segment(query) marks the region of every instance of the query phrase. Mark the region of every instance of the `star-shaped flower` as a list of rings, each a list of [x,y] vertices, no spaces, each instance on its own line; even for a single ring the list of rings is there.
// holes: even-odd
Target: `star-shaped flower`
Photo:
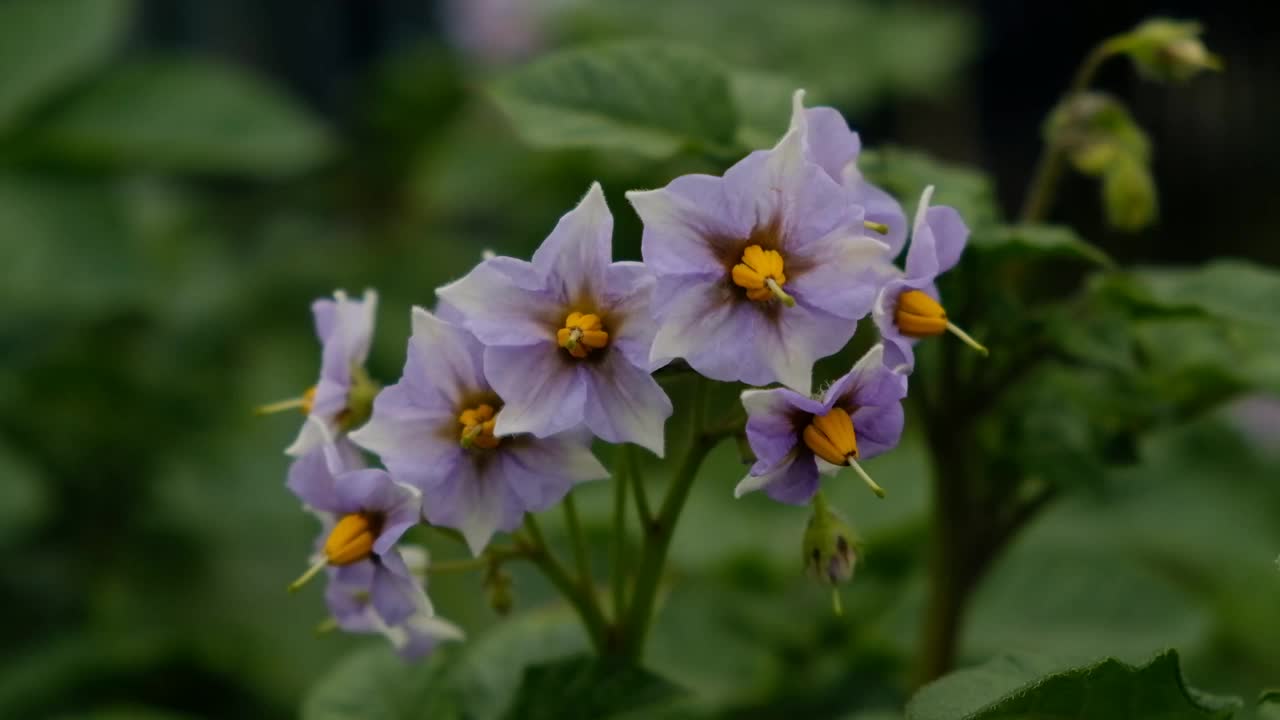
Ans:
[[[888,366],[900,372],[910,373],[914,367],[913,344],[921,338],[950,332],[985,356],[988,350],[950,321],[939,300],[940,296],[934,281],[939,275],[955,266],[963,251],[970,231],[956,210],[948,206],[929,207],[934,187],[930,186],[923,191],[915,219],[905,265],[905,271],[887,282],[877,298],[873,311],[873,317],[885,345],[885,361]]]
[[[712,379],[762,385],[779,382],[807,395],[814,362],[841,349],[853,335],[858,321],[870,311],[890,257],[888,245],[867,235],[864,209],[852,201],[851,193],[811,157],[807,112],[799,105],[799,92],[790,130],[772,150],[753,152],[720,176],[682,175],[660,190],[628,192],[627,196],[644,222],[642,249],[645,262],[658,276],[651,309],[659,327],[649,356],[652,367],[682,357],[698,372]]]
[[[664,447],[663,427],[672,410],[670,400],[649,373],[648,362],[655,329],[648,310],[654,282],[649,270],[639,262],[611,262],[612,218],[598,182],[576,208],[563,217],[529,262],[501,256],[484,261],[467,276],[436,291],[484,345],[484,376],[505,403],[494,432],[499,436],[526,433],[542,438],[584,425],[597,436],[612,443],[635,442],[662,456]]]
[[[579,482],[607,477],[608,472],[590,452],[590,435],[575,430],[540,438],[531,434],[503,435],[497,432],[511,406],[489,383],[482,369],[488,352],[470,332],[416,307],[402,380],[379,393],[370,421],[350,438],[359,445],[379,455],[393,477],[422,491],[425,516],[431,523],[460,529],[474,554],[480,554],[496,530],[512,530],[520,524],[525,512],[543,511],[557,503]]]
[[[882,346],[877,344],[847,373],[830,386],[818,400],[785,388],[745,391],[741,397],[748,414],[746,429],[748,441],[758,460],[735,489],[735,496],[762,489],[773,499],[788,504],[807,504],[818,490],[820,472],[832,473],[843,467],[852,467],[879,496],[884,492],[862,469],[857,461],[872,458],[898,445],[904,422],[901,400],[906,394],[906,378],[884,366]]]

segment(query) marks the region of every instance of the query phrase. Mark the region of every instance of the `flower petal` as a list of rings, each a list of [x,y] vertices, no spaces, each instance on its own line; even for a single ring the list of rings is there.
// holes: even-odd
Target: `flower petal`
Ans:
[[[496,257],[482,262],[464,277],[438,289],[436,294],[465,319],[464,325],[486,345],[527,345],[551,339],[562,320],[563,309],[554,294],[546,290],[546,279],[529,263],[509,257]]]
[[[583,422],[586,393],[585,370],[554,343],[546,342],[530,347],[487,347],[484,353],[485,374],[490,384],[505,403],[497,417],[495,433],[501,436],[526,432],[543,438],[572,428]]]
[[[554,229],[535,252],[531,264],[546,279],[548,289],[560,303],[567,304],[584,297],[595,297],[602,293],[606,269],[611,261],[613,220],[599,182],[592,184],[585,196],[575,208],[562,216]]]
[[[410,398],[407,375],[402,381],[381,391],[375,401],[373,415],[365,425],[350,435],[351,440],[379,456],[395,481],[422,489],[435,477],[452,472],[462,453],[456,437],[446,433],[457,429],[456,415],[442,406],[425,408]]]
[[[524,438],[512,440],[510,448],[501,449],[498,459],[502,480],[518,498],[525,512],[541,512],[560,502],[576,483],[606,478],[609,474],[592,453],[590,447],[590,435],[572,431],[543,439]]]
[[[767,385],[777,379],[754,340],[767,320],[759,309],[735,298],[722,280],[691,276],[659,276],[654,295],[654,308],[659,324],[650,354],[650,368],[660,367],[676,358],[683,358],[699,373],[709,378],[724,381],[740,381],[754,385]]]
[[[649,357],[657,328],[650,311],[655,279],[652,272],[641,262],[617,262],[607,268],[607,290],[605,302],[609,309],[613,325],[609,327],[611,348],[624,354],[630,363],[638,367],[648,367]]]
[[[324,448],[316,447],[294,460],[289,467],[286,484],[289,490],[305,504],[315,509],[330,510],[338,506],[338,502],[333,475],[324,456]]]
[[[483,346],[475,336],[460,326],[442,320],[420,307],[414,307],[412,313],[413,332],[409,344],[405,375],[415,384],[430,384],[455,407],[464,396],[489,389],[483,373]]]
[[[938,275],[952,268],[958,261],[967,241],[969,231],[956,209],[945,206],[930,207],[929,203],[932,196],[933,186],[929,186],[922,192],[906,260],[906,273],[909,278],[931,281]]]
[[[661,387],[648,372],[633,366],[622,353],[610,353],[601,361],[590,366],[585,374],[588,387],[584,409],[587,426],[598,437],[612,443],[632,442],[648,449],[661,458],[664,453],[664,425],[673,410],[671,402]]]
[[[900,401],[881,406],[869,406],[860,408],[853,414],[852,419],[857,433],[860,459],[869,459],[894,448],[900,443],[904,425],[904,411]]]
[[[714,252],[709,237],[747,237],[753,227],[754,218],[734,207],[725,196],[723,178],[701,174],[692,174],[678,177],[662,189],[646,191],[629,191],[626,196],[643,222],[642,255],[646,265],[661,274],[724,273],[723,265]]]
[[[810,501],[817,490],[819,474],[812,453],[796,452],[789,455],[778,465],[758,475],[750,474],[743,478],[735,489],[735,497],[739,498],[746,493],[763,489],[774,500],[788,504],[801,505]]]
[[[794,307],[781,310],[773,322],[764,325],[765,330],[756,338],[756,342],[771,370],[772,378],[802,394],[809,394],[812,386],[812,367],[818,359],[834,354],[845,346],[856,330],[856,322],[827,313],[817,308],[804,307],[798,304]]]
[[[352,366],[364,366],[370,348],[376,314],[378,296],[375,290],[366,290],[361,301],[350,300],[343,291],[335,292],[331,318],[322,319],[317,314],[317,331],[322,330],[321,325],[328,325],[326,338],[323,342],[323,353],[321,377],[344,386],[348,385]]]
[[[463,534],[473,554],[479,557],[497,529],[513,529],[522,518],[522,510],[517,498],[505,482],[498,463],[479,461],[469,457],[467,461],[459,463],[455,472],[424,492],[424,514],[432,524],[455,528]]]
[[[854,321],[866,316],[871,310],[891,264],[887,245],[858,231],[854,233],[842,227],[821,242],[811,244],[798,253],[812,267],[805,272],[794,275],[787,284],[787,290],[799,303],[818,308],[828,313]]]
[[[405,660],[417,660],[430,654],[440,642],[462,640],[465,636],[464,632],[456,625],[442,618],[420,614],[416,614],[397,627],[388,627],[384,629],[384,634],[392,644],[398,655]]]
[[[823,404],[785,388],[743,391],[741,398],[748,415],[745,429],[749,444],[756,457],[752,472],[762,473],[778,465],[796,449],[801,428],[795,426],[795,416],[802,413],[819,414],[826,410]]]
[[[393,551],[381,557],[377,563],[370,592],[372,604],[383,622],[390,626],[400,624],[416,613],[430,606],[420,582],[409,573],[398,553]]]

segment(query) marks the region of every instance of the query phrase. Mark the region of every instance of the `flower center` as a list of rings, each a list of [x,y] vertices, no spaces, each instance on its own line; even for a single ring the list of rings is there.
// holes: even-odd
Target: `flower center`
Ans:
[[[609,336],[599,316],[590,313],[572,312],[565,319],[564,326],[557,331],[557,343],[574,357],[580,359],[586,358],[591,351],[605,348],[609,342]]]
[[[500,440],[494,434],[494,429],[496,422],[496,410],[488,403],[483,403],[474,408],[465,410],[458,416],[458,421],[462,428],[459,441],[461,446],[466,449],[476,448],[483,449],[493,449],[499,446]]]
[[[858,451],[855,430],[850,416],[846,410],[836,407],[823,416],[815,416],[803,432],[802,436],[806,446],[824,460],[834,465],[841,466],[849,465],[851,460],[858,459]]]
[[[766,302],[776,299],[788,306],[794,306],[795,300],[781,289],[786,282],[784,271],[784,261],[782,256],[777,250],[765,250],[759,245],[751,245],[744,250],[741,261],[732,268],[731,275],[734,284],[745,289],[748,299],[757,302]]]
[[[909,290],[900,294],[895,315],[895,323],[902,334],[911,337],[923,337],[939,335],[946,332],[948,322],[946,312],[938,302],[921,290]]]
[[[329,565],[340,566],[349,565],[363,560],[371,555],[374,542],[381,531],[383,516],[378,513],[357,512],[345,515],[338,521],[325,542],[323,551]]]

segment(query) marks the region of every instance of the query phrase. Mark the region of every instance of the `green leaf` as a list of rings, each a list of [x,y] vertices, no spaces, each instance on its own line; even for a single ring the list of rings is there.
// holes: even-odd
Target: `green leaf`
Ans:
[[[131,0],[11,0],[0,5],[0,132],[4,131],[50,96],[95,70],[118,44],[127,28],[132,6]]]
[[[267,177],[296,174],[313,168],[328,158],[333,150],[329,132],[312,116],[275,88],[234,67],[193,59],[174,59],[164,61],[138,62],[117,69],[53,117],[37,136],[42,149],[61,159],[118,168],[256,175]]]
[[[1239,699],[1209,696],[1185,685],[1176,652],[1169,649],[1142,666],[1133,666],[1111,658],[1088,665],[1071,667],[1059,661],[1033,657],[1003,656],[979,667],[953,673],[923,688],[907,705],[907,720],[991,720],[1010,718],[1052,718],[1056,720],[1227,720],[1242,706]]]
[[[523,613],[506,620],[475,639],[438,649],[427,662],[420,664],[406,663],[381,645],[349,656],[317,683],[305,699],[302,711],[303,720],[404,720],[422,718],[466,718],[470,720],[496,720],[510,704],[528,666],[583,652],[587,643],[575,616],[564,605]]]
[[[870,181],[884,188],[899,200],[910,218],[918,203],[922,190],[929,185],[935,185],[935,192],[932,201],[934,205],[949,205],[956,208],[971,228],[995,222],[999,216],[991,183],[985,174],[972,168],[941,162],[921,152],[889,146],[864,151],[859,158],[859,168]]]
[[[587,148],[626,151],[661,159],[687,149],[715,153],[728,153],[734,145],[737,122],[727,73],[718,63],[698,51],[656,42],[639,42],[567,50],[533,62],[496,84],[490,93],[524,140],[538,148]]]
[[[388,647],[375,646],[367,648],[345,658],[319,681],[308,695],[302,708],[301,717],[305,720],[398,720],[412,718],[430,718],[437,720],[462,717],[444,682],[444,670],[453,648],[439,650],[429,661],[419,664],[409,664],[394,654]]]
[[[1115,279],[1112,286],[1130,301],[1149,309],[1168,312],[1198,312],[1220,319],[1280,330],[1280,318],[1274,310],[1280,307],[1280,271],[1241,260],[1217,260],[1197,268],[1148,268],[1137,270]]]
[[[1003,225],[989,228],[981,228],[972,235],[970,245],[975,252],[980,252],[1001,261],[1012,259],[1027,260],[1056,260],[1075,261],[1088,265],[1111,267],[1112,261],[1100,248],[1082,239],[1070,227],[1049,225]]]
[[[635,666],[603,661],[592,656],[580,656],[527,668],[515,700],[504,716],[508,720],[559,720],[567,718],[604,719],[621,713],[638,711],[673,700],[681,695],[680,688],[661,677]]]

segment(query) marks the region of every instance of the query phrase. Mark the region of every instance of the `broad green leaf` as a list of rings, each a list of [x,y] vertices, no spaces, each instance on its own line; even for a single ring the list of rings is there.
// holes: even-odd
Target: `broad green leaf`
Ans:
[[[427,661],[417,664],[407,663],[392,652],[389,647],[371,646],[346,657],[318,681],[305,700],[301,713],[303,720],[390,720],[425,719],[438,720],[461,719],[463,715],[450,695],[445,676],[445,668],[455,648],[442,648]]]
[[[1262,327],[1280,328],[1280,315],[1275,310],[1280,307],[1280,271],[1241,260],[1217,260],[1195,268],[1142,268],[1117,278],[1116,288],[1130,299],[1157,310],[1180,312],[1203,312],[1227,321],[1252,323]]]
[[[530,144],[544,148],[587,148],[625,151],[656,158],[668,157],[682,150],[725,153],[733,147],[737,125],[728,74],[717,62],[695,50],[656,42],[638,42],[567,50],[535,61],[494,85],[491,92],[499,107],[507,114],[515,130]]]
[[[975,169],[938,161],[921,152],[890,146],[863,151],[859,159],[859,168],[870,181],[881,186],[899,199],[909,218],[914,213],[922,191],[927,185],[935,185],[935,192],[932,201],[933,205],[949,205],[956,208],[971,228],[995,222],[999,216],[991,183],[986,175]]]
[[[563,605],[521,613],[464,642],[441,647],[425,664],[406,663],[382,646],[362,650],[344,660],[317,682],[303,703],[302,716],[306,720],[416,720],[420,718],[463,718],[470,720],[497,720],[515,697],[527,667],[581,653],[587,643],[575,616]]]
[[[788,129],[792,106],[792,96],[799,85],[792,79],[781,74],[764,71],[748,71],[740,70],[732,72],[730,79],[731,92],[741,120],[737,135],[738,143],[745,148],[765,148],[774,146]],[[815,103],[815,98],[807,94],[806,103],[812,107]]]
[[[1100,248],[1082,239],[1070,227],[1050,225],[1002,225],[994,227],[980,228],[971,236],[970,245],[973,251],[989,256],[998,262],[1013,261],[1073,261],[1094,266],[1109,267],[1113,262]]]
[[[61,159],[129,169],[240,174],[268,177],[290,175],[312,169],[329,157],[333,149],[330,134],[319,121],[276,88],[239,69],[207,60],[175,59],[136,62],[116,69],[50,119],[37,136],[43,149]]]
[[[130,0],[11,0],[0,5],[0,132],[4,132],[22,116],[56,93],[99,67],[119,42],[127,28],[133,5]]]
[[[681,690],[667,680],[639,667],[601,660],[592,656],[579,656],[551,663],[532,666],[527,669],[515,699],[504,716],[507,720],[561,720],[569,718],[597,719],[602,720],[619,714],[636,712],[671,701],[681,695]]]
[[[1073,666],[1046,658],[1005,656],[981,666],[953,673],[921,689],[907,706],[907,720],[988,720],[1022,718],[1051,718],[1059,720],[1228,720],[1241,706],[1239,699],[1209,696],[1186,685],[1181,673],[1177,653],[1170,649],[1140,667],[1109,658],[1089,665]]]
[[[11,541],[44,522],[51,507],[51,487],[41,471],[18,453],[17,449],[6,442],[0,440],[0,484],[0,547],[7,547]]]

